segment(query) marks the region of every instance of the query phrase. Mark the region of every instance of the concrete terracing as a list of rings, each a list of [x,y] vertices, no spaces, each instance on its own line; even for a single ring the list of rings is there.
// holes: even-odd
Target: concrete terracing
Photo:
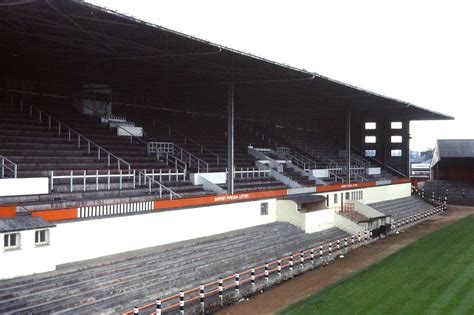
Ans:
[[[296,251],[340,238],[346,235],[344,231],[334,228],[315,233],[307,234],[289,223],[272,223],[205,238],[107,257],[82,263],[65,266],[53,272],[0,281],[0,314],[16,313],[25,314],[30,313],[60,313],[91,314],[102,312],[115,314],[152,301],[159,295],[163,297],[216,279],[220,276],[226,276],[280,257]]]

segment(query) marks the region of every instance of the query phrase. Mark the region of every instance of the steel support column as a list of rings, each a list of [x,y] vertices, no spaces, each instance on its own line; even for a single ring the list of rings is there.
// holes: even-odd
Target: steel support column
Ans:
[[[230,83],[228,86],[228,126],[227,139],[228,143],[227,168],[228,172],[227,173],[227,191],[230,195],[234,193],[234,83]]]
[[[347,177],[347,183],[351,183],[351,112],[348,108],[346,115],[346,165],[347,173],[346,171]]]

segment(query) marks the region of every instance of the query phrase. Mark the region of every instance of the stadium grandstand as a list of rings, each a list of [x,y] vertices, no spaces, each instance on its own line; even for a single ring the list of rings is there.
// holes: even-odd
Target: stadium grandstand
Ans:
[[[431,163],[431,173],[430,180],[423,184],[419,185],[427,196],[432,198],[433,194],[442,198],[446,198],[448,203],[463,205],[474,205],[474,174],[472,171],[474,168],[474,139],[441,139],[437,140]]]
[[[196,304],[209,309],[275,282],[331,260],[334,254],[413,224],[442,210],[440,203],[411,190],[409,157],[410,121],[453,119],[449,116],[352,86],[325,77],[208,42],[81,1],[51,0],[7,0],[0,4],[1,63],[0,94],[0,234],[3,246],[0,251],[0,313],[108,313],[156,311],[173,311]]]

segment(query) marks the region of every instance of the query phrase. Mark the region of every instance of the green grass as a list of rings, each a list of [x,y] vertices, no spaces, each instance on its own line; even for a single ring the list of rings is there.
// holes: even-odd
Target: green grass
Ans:
[[[474,214],[462,220],[448,226],[419,240],[411,245],[391,255],[382,261],[293,305],[282,310],[280,314],[424,314],[474,314]]]

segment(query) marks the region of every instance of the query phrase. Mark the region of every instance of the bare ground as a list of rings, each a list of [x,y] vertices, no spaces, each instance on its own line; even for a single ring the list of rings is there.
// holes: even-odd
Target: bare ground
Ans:
[[[397,235],[393,235],[375,242],[366,247],[361,247],[347,254],[345,258],[336,260],[328,266],[309,271],[294,279],[283,283],[264,292],[251,297],[250,299],[240,302],[218,311],[217,314],[274,314],[285,307],[319,291],[326,287],[347,277],[354,273],[364,269],[421,238],[445,226],[453,223],[469,215],[474,213],[474,207],[450,206],[448,211],[427,220],[405,230]]]

